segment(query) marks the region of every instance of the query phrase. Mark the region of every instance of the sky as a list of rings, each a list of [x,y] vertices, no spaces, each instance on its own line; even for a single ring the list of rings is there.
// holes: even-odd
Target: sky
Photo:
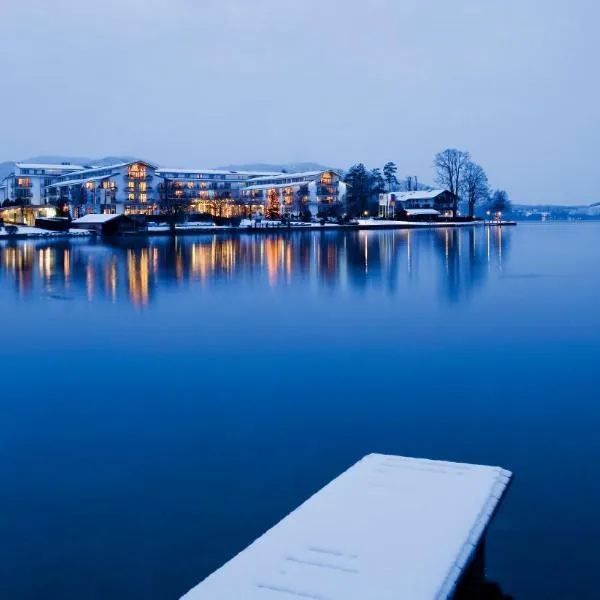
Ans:
[[[417,175],[424,184],[433,182],[432,159],[436,152],[450,146],[469,151],[487,172],[492,187],[506,189],[514,203],[588,203],[600,201],[597,179],[597,151],[600,140],[600,84],[598,80],[597,24],[600,17],[600,2],[592,0],[279,0],[3,0],[0,22],[0,162],[43,154],[80,156],[133,155],[167,166],[208,167],[234,163],[315,161],[342,169],[361,161],[371,168],[396,161],[399,175]]]

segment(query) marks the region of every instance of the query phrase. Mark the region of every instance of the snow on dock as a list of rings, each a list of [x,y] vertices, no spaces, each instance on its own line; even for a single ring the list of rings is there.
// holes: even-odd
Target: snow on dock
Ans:
[[[182,600],[346,600],[440,600],[452,597],[463,572],[467,568],[510,481],[511,473],[502,468],[372,454],[365,457],[310,498],[247,548],[186,594]]]

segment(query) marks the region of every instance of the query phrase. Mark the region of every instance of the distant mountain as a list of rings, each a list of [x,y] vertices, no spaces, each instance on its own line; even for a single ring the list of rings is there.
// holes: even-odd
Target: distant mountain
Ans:
[[[1,163],[0,164],[0,181],[10,174],[14,169],[15,162],[3,162]]]
[[[314,171],[333,170],[339,172],[343,170],[312,162],[301,162],[299,163],[287,163],[283,164],[261,163],[234,164],[216,167],[220,170],[243,171],[276,172],[286,172],[295,173],[309,171]]]

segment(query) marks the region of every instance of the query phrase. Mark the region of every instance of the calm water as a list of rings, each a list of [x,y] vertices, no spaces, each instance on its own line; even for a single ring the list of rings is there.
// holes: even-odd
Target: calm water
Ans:
[[[118,242],[0,242],[1,392],[0,399],[0,599],[175,599],[364,454],[374,451],[499,465],[514,470],[517,477],[489,535],[488,575],[519,600],[598,598],[597,571],[600,561],[599,464],[600,224],[524,224],[512,229],[397,232],[306,233],[264,237],[192,237]]]

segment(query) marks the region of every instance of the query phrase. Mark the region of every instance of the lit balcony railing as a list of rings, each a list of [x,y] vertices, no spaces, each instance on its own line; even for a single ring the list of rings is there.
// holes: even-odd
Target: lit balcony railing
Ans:
[[[125,174],[125,180],[128,181],[152,181],[153,179],[153,175],[149,174],[144,176],[134,175],[127,174],[126,176]]]

